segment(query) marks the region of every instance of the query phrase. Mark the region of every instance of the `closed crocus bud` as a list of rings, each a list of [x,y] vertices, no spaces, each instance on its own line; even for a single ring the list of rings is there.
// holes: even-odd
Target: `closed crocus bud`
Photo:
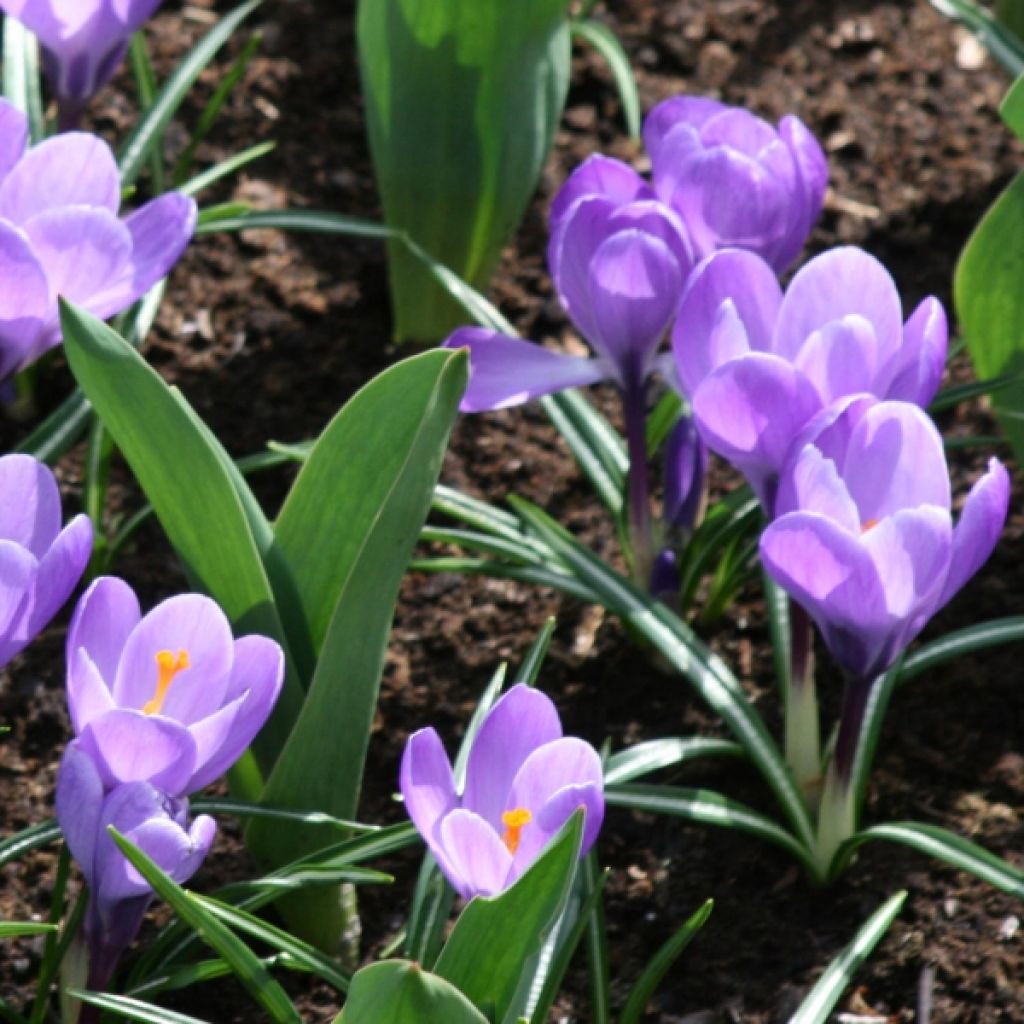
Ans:
[[[765,529],[760,542],[761,557],[768,574],[811,614],[833,656],[853,680],[869,680],[889,667],[931,618],[987,560],[1004,525],[1009,499],[1009,477],[995,458],[970,492],[955,528],[952,521],[949,476],[941,437],[928,416],[917,406],[902,402],[882,402],[863,396],[836,403],[808,427],[780,481],[775,520]]]
[[[0,100],[0,381],[28,365],[62,340],[57,301],[59,295],[103,319],[123,311],[166,275],[179,258],[194,232],[198,212],[193,199],[172,191],[154,199],[124,219],[118,217],[122,188],[114,155],[107,144],[93,135],[75,132],[55,136],[26,151],[28,134],[25,116],[6,100]]]
[[[738,247],[758,253],[775,271],[782,271],[797,257],[822,209],[828,176],[826,158],[820,145],[799,119],[788,115],[776,128],[747,111],[711,100],[679,96],[656,105],[645,121],[643,135],[651,159],[653,184],[657,195],[677,211],[702,258],[723,247]]]
[[[189,825],[187,800],[173,798],[146,782],[129,783],[107,790],[93,760],[73,745],[66,750],[58,775],[56,797],[57,817],[71,853],[79,865],[89,885],[89,901],[83,928],[89,955],[89,988],[104,989],[119,959],[135,937],[153,894],[149,885],[121,853],[107,829],[112,826],[180,884],[186,881],[200,866],[214,840],[216,829],[213,819],[203,814]]]
[[[283,683],[284,653],[275,641],[255,634],[234,640],[228,621],[216,603],[203,595],[189,594],[168,598],[143,617],[133,590],[119,578],[105,577],[96,580],[82,596],[70,626],[67,640],[68,702],[71,721],[77,737],[70,746],[91,758],[106,789],[128,782],[147,782],[173,797],[192,793],[218,778],[239,758],[268,718]]]
[[[78,582],[88,562],[92,547],[92,529],[88,516],[78,515],[63,529],[59,490],[51,469],[29,456],[16,454],[0,457],[0,667],[4,666],[37,635],[63,605]]]
[[[820,411],[839,398],[860,393],[927,406],[939,386],[949,335],[944,310],[936,298],[925,298],[904,324],[900,297],[891,276],[878,260],[858,248],[842,247],[825,252],[800,268],[783,295],[772,268],[754,253],[727,249],[704,260],[691,275],[671,340],[679,381],[693,408],[695,422],[707,446],[743,471],[770,514],[777,477],[796,437]]]
[[[131,36],[159,7],[161,0],[0,0],[0,10],[17,19],[37,36],[42,47],[44,68],[61,108],[62,123],[66,125],[74,122],[91,97],[110,80],[125,56]]]
[[[597,752],[583,740],[564,736],[555,706],[545,695],[524,685],[515,686],[495,704],[475,737],[467,763],[464,793],[457,794],[451,765],[435,729],[422,729],[409,738],[403,755],[400,784],[407,811],[447,879],[464,899],[497,894],[517,880],[534,862],[550,840],[578,808],[584,808],[586,817],[581,856],[589,850],[600,829],[604,813],[602,765]]]

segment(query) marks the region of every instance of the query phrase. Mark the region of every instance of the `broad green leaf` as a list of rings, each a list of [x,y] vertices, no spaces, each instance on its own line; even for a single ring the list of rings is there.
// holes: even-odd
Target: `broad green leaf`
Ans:
[[[448,438],[466,382],[466,354],[439,349],[395,365],[356,394],[328,426],[304,464],[275,526],[275,551],[288,574],[289,594],[277,594],[288,613],[285,625],[300,664],[316,664],[302,710],[266,784],[262,799],[272,805],[321,811],[342,818],[355,818],[369,738],[399,586],[428,510]],[[284,830],[267,821],[254,820],[246,832],[253,851],[273,866],[282,864],[325,843],[320,828],[299,826]],[[303,931],[322,915],[322,897],[298,912]]]
[[[487,1020],[458,989],[443,979],[428,973],[413,962],[393,960],[381,962],[362,969],[354,976],[348,1000],[334,1024],[445,1024],[488,1024]]]
[[[708,900],[698,911],[694,913],[658,951],[646,967],[632,988],[619,1019],[619,1024],[637,1024],[642,1018],[647,1005],[665,975],[706,922],[713,909],[713,900]]]
[[[357,37],[370,144],[387,223],[406,231],[435,258],[477,288],[486,286],[504,246],[519,223],[551,145],[567,94],[570,56],[566,0],[447,0],[360,0],[357,17]],[[388,248],[396,337],[437,341],[465,320],[461,309],[402,245]]]
[[[196,897],[184,890],[156,865],[148,856],[110,827],[109,832],[120,850],[160,897],[217,953],[229,964],[241,984],[276,1024],[302,1024],[301,1018],[282,987],[268,972],[258,957],[228,928],[205,908]]]
[[[218,601],[238,633],[259,632],[288,647],[253,527],[259,514],[253,498],[244,504],[238,488],[246,486],[229,458],[182,396],[171,389],[128,343],[91,315],[63,303],[61,310],[65,353],[77,381],[128,462],[191,578]],[[299,682],[289,671],[276,709],[254,745],[266,771],[290,730],[302,700]]]
[[[459,988],[490,1020],[503,1021],[512,1004],[528,962],[540,951],[546,937],[564,909],[574,880],[583,832],[584,814],[577,811],[534,864],[513,886],[495,897],[473,899],[462,912],[435,965],[435,972]]]
[[[691,760],[709,757],[745,757],[743,747],[731,741],[712,738],[698,737],[683,738],[671,737],[638,743],[609,757],[605,766],[605,784],[609,785],[630,782],[661,769],[678,765]]]
[[[902,908],[907,896],[906,890],[897,893],[880,906],[861,927],[853,940],[828,967],[793,1016],[789,1020],[788,1024],[825,1024],[853,976],[887,931]]]
[[[621,100],[624,118],[628,132],[633,139],[639,140],[641,133],[641,106],[635,78],[626,52],[617,36],[606,24],[595,19],[573,19],[571,23],[572,34],[592,46],[608,64]]]
[[[1024,72],[1022,72],[1015,81],[1004,97],[1000,107],[1000,114],[1003,120],[1020,139],[1024,141]],[[1024,17],[1024,5],[1020,5],[1018,0],[1014,0],[1018,6]]]
[[[996,15],[1002,25],[1011,31],[1024,43],[1024,4],[1019,0],[996,0]]]
[[[1024,173],[1015,179],[989,210],[971,236],[957,266],[954,285],[956,308],[976,372],[982,379],[1011,374],[1024,374],[1024,245],[1024,177]],[[1002,426],[1018,457],[1024,456],[1024,379],[1023,375],[1017,383],[1000,389],[991,399]]]

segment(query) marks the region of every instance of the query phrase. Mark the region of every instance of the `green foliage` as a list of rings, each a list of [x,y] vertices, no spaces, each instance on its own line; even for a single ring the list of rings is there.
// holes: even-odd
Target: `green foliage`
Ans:
[[[354,976],[348,1002],[334,1024],[473,1024],[488,1024],[487,1020],[459,990],[443,979],[422,970],[417,964],[407,961],[386,961],[366,967]]]
[[[485,286],[535,187],[565,102],[569,72],[568,0],[447,0],[361,0],[358,10],[357,35],[371,149],[388,225],[406,231],[434,257],[472,285]],[[400,339],[438,340],[465,320],[464,311],[403,246],[391,244],[389,251],[395,334]]]

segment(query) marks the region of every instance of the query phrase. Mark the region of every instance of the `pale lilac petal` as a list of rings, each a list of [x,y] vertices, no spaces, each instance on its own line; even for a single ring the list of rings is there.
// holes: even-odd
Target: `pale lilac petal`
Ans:
[[[541,808],[537,816],[539,829],[554,835],[581,806],[585,811],[585,821],[580,853],[581,857],[586,855],[596,840],[604,820],[605,806],[602,782],[587,782],[567,786],[553,794]]]
[[[874,385],[878,366],[878,348],[873,325],[859,314],[849,314],[841,319],[830,322],[809,336],[795,358],[794,365],[811,380],[824,405],[851,394],[870,391]]]
[[[931,402],[937,391],[943,374],[948,346],[948,323],[944,308],[937,298],[931,297],[921,302],[905,324],[902,347],[892,361],[892,381],[885,390],[884,398],[911,402],[924,408]]]
[[[83,205],[104,208],[116,215],[120,204],[121,185],[117,165],[110,147],[98,137],[81,132],[69,132],[49,139],[32,148],[0,184],[0,216],[18,224],[23,224],[35,215],[54,208],[72,205]]]
[[[481,328],[460,328],[443,344],[450,349],[467,348],[470,354],[470,381],[460,406],[462,412],[476,412],[510,407],[552,392],[596,383],[608,377],[611,370],[597,360],[570,356],[550,351],[536,344]]]
[[[121,579],[114,577],[100,577],[91,584],[79,600],[68,631],[66,654],[68,665],[74,665],[75,652],[83,647],[109,688],[113,686],[122,651],[132,631],[140,621],[141,614],[138,600],[132,588]]]
[[[77,735],[93,720],[116,707],[107,684],[100,672],[84,648],[79,647],[68,657],[67,684],[67,694],[69,713],[73,730]]]
[[[670,250],[675,258],[684,281],[695,265],[694,251],[685,227],[673,210],[657,200],[635,200],[616,209],[609,220],[609,235],[623,230],[634,229],[661,240]]]
[[[842,320],[848,314],[858,314],[870,322],[874,329],[878,347],[877,365],[883,366],[898,349],[902,340],[902,315],[900,299],[891,276],[880,262],[864,251],[853,247],[839,247],[817,256],[798,271],[787,288],[779,313],[774,339],[774,351],[787,358],[795,359],[810,335],[832,321]]]
[[[0,279],[5,283],[0,298],[0,380],[5,378],[31,360],[52,312],[51,296],[45,272],[24,234],[12,225],[0,218]]]
[[[145,781],[173,795],[182,794],[193,770],[196,753],[195,743],[187,729],[179,723],[162,716],[148,716],[140,712],[118,708],[89,722],[82,731],[79,741],[82,750],[92,757],[107,788],[126,782]]]
[[[42,558],[50,548],[61,529],[61,506],[59,492],[54,474],[46,465],[29,455],[11,454],[0,458],[0,538],[13,541],[25,548],[38,559]]]
[[[692,396],[704,378],[728,359],[747,350],[766,351],[770,349],[772,332],[782,300],[782,293],[773,270],[758,255],[738,250],[725,250],[704,260],[690,276],[681,302],[672,340],[678,370],[686,392]],[[722,314],[724,305],[732,312]],[[737,322],[743,329],[742,337],[738,331]]]
[[[549,213],[549,231],[552,236],[572,205],[580,199],[590,195],[602,195],[617,204],[625,204],[635,200],[653,197],[653,192],[640,175],[624,162],[599,154],[593,154],[577,167],[566,180],[552,201]]]
[[[90,883],[94,877],[94,858],[97,844],[100,815],[104,796],[103,783],[91,758],[79,748],[78,742],[73,741],[65,750],[58,772],[55,799],[57,818],[69,850]]]
[[[551,237],[548,252],[548,264],[560,302],[582,336],[591,343],[599,328],[591,308],[591,262],[599,247],[609,234],[609,224],[618,206],[604,196],[583,197],[573,205],[560,223],[558,231]]]
[[[442,868],[446,860],[452,874],[448,876],[449,880],[463,898],[470,899],[476,896],[492,896],[504,890],[512,868],[512,856],[492,827],[482,818],[469,810],[455,809],[440,822],[439,837],[445,856],[445,861],[438,861]]]
[[[790,211],[791,221],[787,231],[780,241],[774,265],[781,268],[788,266],[799,254],[823,207],[828,179],[828,166],[824,151],[813,135],[799,119],[791,115],[783,118],[779,124],[779,135],[792,154],[797,174],[798,186],[794,191]]]
[[[28,623],[28,632],[33,635],[42,629],[62,607],[82,577],[92,552],[93,544],[93,528],[88,516],[82,514],[73,518],[58,536],[49,550],[40,561],[33,602]]]
[[[791,462],[781,478],[777,499],[773,511],[776,517],[792,511],[802,510],[823,515],[854,535],[860,534],[862,524],[857,507],[833,460],[824,456],[816,446],[809,445],[799,450],[799,455]]]
[[[953,534],[951,565],[938,605],[940,607],[950,600],[977,571],[990,555],[1004,527],[1010,498],[1010,479],[1005,467],[994,458],[989,461],[987,472],[972,487]]]
[[[492,708],[475,738],[467,763],[464,806],[482,817],[495,829],[503,830],[501,815],[510,808],[507,803],[514,779],[523,763],[531,753],[546,744],[563,736],[561,725],[554,703],[539,690],[520,684],[508,691]]]
[[[195,743],[196,751],[194,770],[184,789],[185,794],[194,793],[214,781],[243,754],[250,742],[235,729],[240,711],[246,700],[245,696],[241,696],[199,721],[188,724],[188,729]]]
[[[777,131],[765,121],[745,109],[736,107],[728,107],[716,113],[704,122],[700,130],[700,137],[705,146],[709,147],[717,145],[727,146],[749,157],[757,157],[773,144],[778,144]]]
[[[6,99],[0,98],[0,182],[4,178],[23,156],[29,137],[28,118],[22,111]]]
[[[38,564],[35,558],[21,546],[11,541],[0,540],[0,639],[0,664],[5,664],[25,645],[18,642],[17,633],[25,610],[31,598],[30,592],[38,569]]]
[[[451,765],[438,735],[432,727],[416,731],[407,741],[403,754],[400,773],[400,788],[408,815],[440,862],[444,855],[439,836],[440,821],[458,805]]]
[[[643,125],[643,139],[645,147],[653,163],[660,159],[662,142],[668,134],[681,124],[691,125],[694,129],[698,129],[713,117],[728,109],[725,105],[717,101],[695,96],[676,96],[659,103],[648,113]]]

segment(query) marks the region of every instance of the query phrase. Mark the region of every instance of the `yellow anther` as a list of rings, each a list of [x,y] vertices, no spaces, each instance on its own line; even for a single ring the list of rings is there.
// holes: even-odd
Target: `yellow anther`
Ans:
[[[528,809],[520,807],[502,813],[502,823],[507,827],[501,839],[511,854],[516,854],[520,841],[522,828],[529,824],[532,820],[532,814]]]
[[[871,518],[864,522],[861,527],[861,533],[864,534],[878,525],[880,521],[876,518]]]
[[[146,715],[158,714],[161,710],[168,691],[174,679],[179,672],[190,667],[189,657],[186,650],[182,649],[175,654],[169,650],[161,650],[155,655],[158,671],[157,683],[154,697],[143,706],[142,710]]]

